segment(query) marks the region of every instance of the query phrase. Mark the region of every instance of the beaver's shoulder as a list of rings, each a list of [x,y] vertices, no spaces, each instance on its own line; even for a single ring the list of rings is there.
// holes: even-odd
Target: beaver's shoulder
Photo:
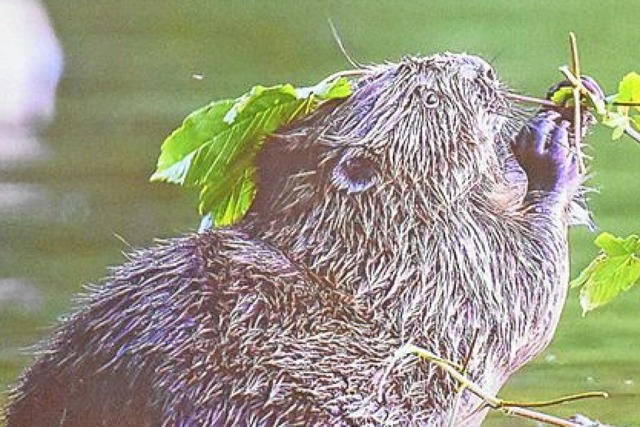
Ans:
[[[79,354],[96,353],[108,358],[104,363],[116,363],[126,355],[152,356],[150,352],[172,351],[172,343],[183,342],[178,347],[186,345],[182,337],[189,336],[206,338],[217,344],[233,336],[238,337],[257,328],[300,327],[301,318],[318,325],[334,320],[341,323],[363,318],[359,308],[353,306],[351,296],[340,293],[330,279],[318,276],[305,266],[296,264],[282,252],[267,242],[252,238],[240,229],[228,228],[158,242],[152,246],[129,254],[127,263],[112,269],[106,280],[99,284],[89,286],[79,302],[80,309],[66,320],[60,329],[66,354],[73,347]],[[305,333],[314,333],[315,327],[307,323]]]

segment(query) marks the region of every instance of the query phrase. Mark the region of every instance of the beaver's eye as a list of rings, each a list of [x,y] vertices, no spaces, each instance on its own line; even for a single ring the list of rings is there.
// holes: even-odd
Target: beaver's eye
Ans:
[[[428,108],[435,108],[439,103],[440,99],[438,95],[435,91],[422,87],[418,87],[416,90],[417,95],[419,96],[424,105]]]
[[[486,78],[492,81],[496,80],[496,76],[494,71],[492,68],[488,68],[485,70],[485,74]]]
[[[439,102],[439,98],[435,92],[431,91],[427,91],[423,96],[423,98],[425,105],[432,108],[438,105]]]

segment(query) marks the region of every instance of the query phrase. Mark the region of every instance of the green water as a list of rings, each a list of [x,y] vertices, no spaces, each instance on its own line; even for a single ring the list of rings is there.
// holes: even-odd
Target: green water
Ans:
[[[84,283],[100,280],[107,266],[120,263],[127,246],[118,236],[133,246],[149,245],[154,238],[178,235],[197,227],[194,199],[181,190],[146,182],[154,166],[160,142],[187,113],[212,99],[238,95],[255,83],[312,83],[335,71],[350,67],[333,40],[326,17],[332,17],[350,53],[361,62],[369,63],[446,50],[478,53],[492,62],[504,80],[520,91],[539,95],[560,78],[557,67],[568,62],[566,40],[569,29],[578,33],[584,67],[611,93],[618,79],[629,70],[640,70],[639,1],[588,2],[438,1],[411,2],[195,1],[157,1],[51,0],[46,3],[66,54],[66,70],[59,89],[57,118],[44,134],[44,142],[53,154],[47,161],[0,172],[0,182],[30,184],[43,195],[25,213],[0,216],[0,277],[19,278],[33,284],[42,296],[42,303],[30,311],[13,305],[0,305],[0,387],[5,388],[31,359],[21,350],[46,334],[48,325],[72,306],[72,297]],[[562,417],[579,411],[617,425],[640,425],[640,291],[636,290],[606,308],[581,319],[576,295],[572,293],[554,343],[540,358],[512,378],[503,392],[504,397],[523,399],[546,398],[579,391],[602,389],[611,393],[611,399],[564,405],[548,410]],[[602,191],[593,197],[593,208],[600,227],[622,234],[639,230],[640,204],[639,183],[640,145],[609,143],[607,133],[597,133],[591,138],[597,174],[592,183]],[[589,232],[578,230],[572,234],[572,262],[577,271],[594,253]],[[491,426],[534,425],[495,414],[485,425]]]

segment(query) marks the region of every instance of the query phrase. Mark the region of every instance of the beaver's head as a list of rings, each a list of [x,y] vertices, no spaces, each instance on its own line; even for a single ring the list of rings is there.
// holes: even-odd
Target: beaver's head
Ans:
[[[397,64],[389,64],[368,69],[355,85],[353,93],[347,100],[326,104],[305,121],[298,123],[267,140],[258,160],[258,193],[247,224],[293,254],[297,254],[308,263],[345,279],[345,275],[353,275],[356,281],[376,276],[384,280],[384,275],[362,270],[404,265],[410,271],[423,269],[434,260],[421,259],[434,253],[432,233],[434,221],[457,222],[453,217],[470,218],[479,203],[489,209],[495,203],[511,203],[511,196],[506,196],[505,163],[511,156],[508,146],[513,120],[510,106],[492,68],[482,59],[468,55],[443,54],[425,58],[408,58]]]
[[[336,184],[347,189],[360,189],[365,185],[360,181],[351,179],[350,164],[355,162],[375,167],[376,183],[395,183],[399,185],[426,185],[432,187],[435,193],[443,192],[451,196],[467,188],[494,164],[496,155],[502,148],[499,136],[509,109],[492,68],[482,59],[466,55],[443,54],[427,58],[409,58],[399,63],[373,69],[371,74],[359,82],[353,96],[336,111],[334,122],[325,135],[343,150],[333,177]],[[365,174],[361,172],[355,178]]]
[[[364,201],[379,196],[380,200],[370,202],[376,205],[389,201],[387,193],[409,194],[419,192],[421,198],[430,198],[432,203],[448,203],[465,196],[470,191],[482,191],[481,186],[490,187],[503,179],[503,165],[510,154],[507,146],[509,134],[513,134],[514,126],[507,126],[512,109],[491,66],[478,57],[462,54],[441,54],[429,57],[409,57],[399,63],[373,67],[363,71],[363,77],[356,82],[352,96],[346,100],[327,105],[307,120],[268,140],[259,162],[259,189],[255,209],[265,214],[290,209],[316,210],[329,199],[338,199],[350,204],[350,199]]]

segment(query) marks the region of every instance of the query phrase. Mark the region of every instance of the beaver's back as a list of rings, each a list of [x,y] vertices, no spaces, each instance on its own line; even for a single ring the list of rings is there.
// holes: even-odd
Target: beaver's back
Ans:
[[[357,377],[372,373],[370,357],[376,360],[378,368],[393,344],[382,340],[371,340],[371,324],[366,312],[354,304],[351,297],[337,293],[331,283],[295,266],[278,250],[239,231],[229,229],[169,241],[134,254],[129,263],[113,270],[110,278],[98,287],[93,287],[77,313],[65,320],[52,340],[45,344],[37,361],[25,374],[8,413],[8,426],[69,425],[273,425],[282,422],[310,425],[340,415],[339,404],[334,402],[334,412],[327,411],[330,402],[358,382]]]

